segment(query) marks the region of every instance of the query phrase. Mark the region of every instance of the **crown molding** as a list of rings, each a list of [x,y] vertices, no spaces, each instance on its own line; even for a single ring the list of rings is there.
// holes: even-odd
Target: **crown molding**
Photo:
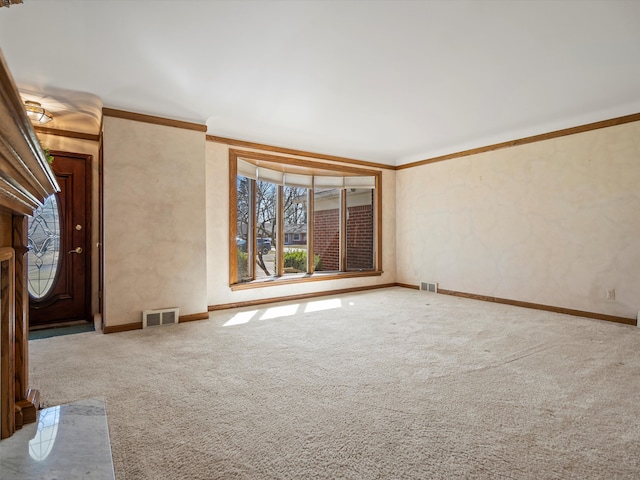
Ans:
[[[429,164],[496,150],[518,146],[552,139],[619,125],[640,121],[640,113],[637,113],[583,125],[559,130],[532,136],[462,151],[458,152],[409,163],[394,168],[397,170],[401,170]]]
[[[207,132],[207,125],[182,121],[155,116],[137,113],[121,110],[104,107],[102,110],[104,116],[124,119],[153,124],[166,126],[202,132]]]
[[[210,135],[205,137],[209,141],[228,145],[254,149],[289,155],[293,155],[298,156],[338,162],[368,167],[372,167],[378,169],[388,169],[393,170],[397,167],[378,163],[359,160],[299,150],[286,148],[251,142]]]
[[[101,139],[99,134],[94,134],[71,131],[67,130],[57,129],[39,126],[34,126],[35,133],[50,135],[93,141],[97,142]]]

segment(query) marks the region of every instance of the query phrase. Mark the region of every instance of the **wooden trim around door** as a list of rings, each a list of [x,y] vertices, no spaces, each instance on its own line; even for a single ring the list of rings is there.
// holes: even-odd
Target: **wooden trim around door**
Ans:
[[[98,155],[98,242],[96,246],[98,249],[98,311],[100,315],[100,326],[104,332],[105,318],[104,299],[105,281],[104,274],[105,270],[104,259],[104,190],[103,186],[104,170],[104,140],[101,127]]]

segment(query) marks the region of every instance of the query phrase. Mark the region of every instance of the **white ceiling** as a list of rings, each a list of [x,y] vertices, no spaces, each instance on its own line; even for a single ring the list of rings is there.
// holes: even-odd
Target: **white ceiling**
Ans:
[[[77,0],[24,0],[24,4],[0,9],[0,46],[17,83],[25,92],[46,98],[67,102],[67,96],[108,107],[198,123],[207,123],[208,134],[394,165],[629,114],[640,112],[640,1],[523,0],[517,1],[462,0],[458,1],[354,1]]]

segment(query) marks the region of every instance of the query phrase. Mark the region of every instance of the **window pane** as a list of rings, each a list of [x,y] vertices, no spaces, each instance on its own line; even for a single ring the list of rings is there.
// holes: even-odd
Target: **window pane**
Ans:
[[[299,187],[295,187],[285,186],[283,190],[284,206],[284,274],[307,272],[307,195],[308,189]]]
[[[245,282],[252,279],[252,264],[249,263],[248,248],[249,243],[248,239],[250,230],[249,225],[249,221],[251,214],[251,210],[250,180],[242,176],[237,176],[237,224],[236,237],[237,253],[238,275],[238,282]]]
[[[60,237],[60,222],[58,205],[56,194],[52,194],[45,201],[43,205],[36,210],[28,222],[28,290],[32,299],[37,300],[45,298],[54,285],[59,263]]]
[[[272,244],[277,241],[276,234],[277,202],[277,185],[269,182],[256,181],[256,214],[257,222],[256,226],[257,236],[257,246],[255,254],[256,258],[256,278],[263,278],[275,275],[277,273],[276,264],[276,254]]]
[[[373,240],[374,224],[373,205],[374,191],[370,189],[359,189],[351,188],[346,190],[347,200],[346,245],[346,269],[352,271],[373,270],[374,266],[374,249]]]
[[[319,264],[315,271],[338,271],[340,267],[340,221],[341,189],[315,189],[314,194],[314,230],[313,235],[314,255],[319,255]]]

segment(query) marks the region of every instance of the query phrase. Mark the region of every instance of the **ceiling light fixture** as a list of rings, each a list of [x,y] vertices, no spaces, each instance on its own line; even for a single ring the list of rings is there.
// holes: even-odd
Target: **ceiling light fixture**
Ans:
[[[53,115],[50,112],[43,108],[39,102],[31,101],[24,101],[26,112],[29,118],[34,122],[42,124],[46,124],[53,119]]]

